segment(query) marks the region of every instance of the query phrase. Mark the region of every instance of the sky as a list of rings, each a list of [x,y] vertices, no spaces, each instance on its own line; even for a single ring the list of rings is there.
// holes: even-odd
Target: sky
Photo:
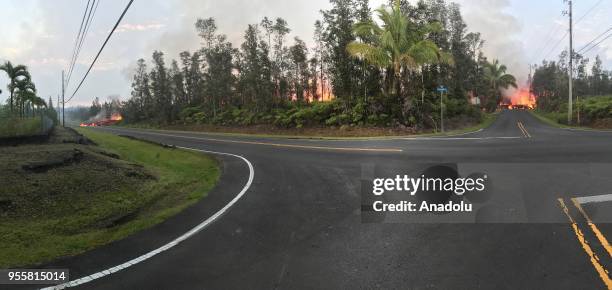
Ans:
[[[166,55],[168,63],[183,50],[194,51],[201,45],[193,24],[199,18],[215,17],[220,33],[228,34],[228,39],[238,47],[248,24],[259,23],[264,16],[271,18],[284,17],[292,30],[289,40],[297,36],[311,43],[314,22],[321,18],[320,10],[329,8],[328,0],[136,0],[117,29],[82,87],[68,106],[89,105],[95,97],[105,100],[111,97],[129,98],[132,73],[137,59],[142,58],[149,60],[153,50],[162,50]],[[1,0],[0,5],[0,63],[9,60],[15,64],[23,64],[29,67],[40,96],[46,99],[52,95],[54,101],[61,92],[61,71],[68,68],[77,32],[87,0]],[[469,31],[480,32],[486,41],[484,51],[490,59],[500,59],[519,80],[527,80],[530,63],[540,63],[543,58],[552,59],[569,46],[567,39],[560,41],[568,29],[568,19],[561,13],[568,8],[562,0],[535,1],[531,0],[458,0]],[[100,0],[90,29],[66,91],[67,98],[71,96],[126,4],[129,0]],[[612,0],[574,0],[575,30],[575,45],[578,50],[612,25]],[[588,53],[587,57],[594,59],[595,55],[601,56],[607,69],[612,69],[612,38]],[[5,86],[8,82],[4,73],[0,71],[0,102],[5,102],[8,96]],[[371,0],[371,7],[379,7],[386,0]]]

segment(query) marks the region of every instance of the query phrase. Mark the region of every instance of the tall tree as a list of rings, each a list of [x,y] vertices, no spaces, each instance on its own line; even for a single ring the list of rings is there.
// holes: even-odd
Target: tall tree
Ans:
[[[23,117],[26,115],[27,104],[31,103],[38,103],[37,96],[36,97],[37,90],[35,84],[30,81],[30,79],[21,79],[23,80],[18,80],[15,86],[15,94],[20,116]]]
[[[17,87],[18,82],[28,80],[26,81],[31,81],[31,76],[26,66],[20,65],[14,66],[10,61],[6,61],[4,64],[0,65],[0,70],[5,71],[8,76],[9,80],[9,84],[7,86],[10,96],[10,109],[12,113],[14,109],[14,97],[15,91]]]
[[[204,19],[198,19],[195,25],[199,35],[203,39],[203,44],[206,49],[211,49],[215,41],[216,36],[217,26],[214,18],[208,18]]]
[[[349,105],[354,94],[354,88],[353,79],[356,72],[356,64],[355,59],[351,58],[347,50],[348,45],[355,40],[352,29],[355,22],[354,13],[355,6],[353,0],[330,0],[332,8],[330,10],[322,11],[326,29],[324,36],[325,42],[330,51],[329,60],[329,72],[335,96],[348,100]]]
[[[172,112],[172,98],[170,77],[164,59],[164,54],[158,50],[153,53],[153,67],[150,74],[152,95],[155,103],[155,112],[159,112],[158,117],[158,121],[161,123],[167,123],[173,119]]]
[[[315,57],[313,58],[318,64],[318,69],[316,66],[314,71],[314,75],[317,76],[317,68],[318,70],[318,79],[315,83],[315,89],[320,86],[320,97],[313,94],[313,98],[322,100],[325,96],[326,92],[326,86],[324,78],[325,72],[324,65],[327,59],[327,52],[324,41],[325,41],[324,30],[323,24],[319,19],[315,23],[314,39],[315,45]]]
[[[273,48],[274,52],[274,75],[277,88],[277,95],[281,101],[285,100],[287,96],[287,82],[285,77],[287,68],[287,64],[286,60],[287,50],[285,43],[286,36],[292,31],[288,26],[287,21],[282,18],[277,18],[275,23],[273,27],[274,35],[274,44]]]
[[[261,65],[259,61],[260,52],[259,51],[259,34],[257,25],[248,25],[248,28],[245,32],[244,36],[245,40],[241,47],[241,62],[239,63],[241,95],[243,96],[242,104],[254,104],[255,110],[260,111],[264,105],[265,101],[265,93],[260,84],[262,72]]]
[[[377,12],[383,27],[373,21],[358,23],[354,29],[358,35],[371,35],[376,40],[371,44],[356,42],[350,43],[347,50],[352,56],[361,58],[387,71],[386,75],[393,78],[389,93],[399,97],[403,96],[402,88],[400,84],[403,69],[408,70],[415,70],[424,64],[444,62],[452,64],[452,57],[438,48],[435,43],[425,38],[428,33],[439,30],[439,26],[432,24],[419,28],[414,25],[400,10],[400,4],[398,0],[390,11],[382,6]]]
[[[204,76],[206,86],[206,90],[209,97],[209,105],[212,109],[213,116],[216,116],[218,110],[227,105],[231,105],[233,101],[232,99],[234,86],[235,82],[235,78],[232,72],[234,67],[233,58],[236,53],[236,51],[230,42],[225,41],[225,37],[217,37],[217,41],[213,45],[210,50],[205,52],[205,58],[208,66]]]
[[[295,43],[290,49],[289,48],[290,52],[293,70],[293,90],[295,97],[298,102],[303,102],[305,99],[305,94],[308,88],[308,66],[307,62],[308,58],[308,50],[304,41],[297,37],[294,39]]]
[[[185,85],[185,77],[183,73],[179,67],[177,61],[173,60],[171,64],[170,70],[169,72],[171,80],[171,87],[173,102],[175,105],[175,114],[179,112],[183,109],[188,105],[188,101],[187,96]]]
[[[137,62],[137,66],[132,83],[132,109],[130,114],[125,114],[127,118],[132,118],[136,121],[139,121],[150,118],[154,116],[153,102],[151,94],[149,76],[147,69],[147,65],[145,59],[139,59]],[[94,114],[90,113],[90,115],[94,116],[98,114],[96,111]],[[98,106],[100,102],[97,100]]]
[[[493,100],[489,100],[488,105],[488,110],[493,110],[498,103],[501,102],[501,89],[507,89],[511,87],[517,88],[516,79],[513,75],[507,73],[507,67],[499,63],[499,60],[495,60],[491,63],[488,63],[484,69],[485,73],[485,79],[490,83],[491,93],[497,98]]]
[[[591,78],[592,79],[591,84],[591,94],[595,95],[599,95],[606,91],[606,85],[604,81],[603,83],[604,76],[604,72],[602,64],[602,61],[599,55],[597,56],[596,57],[595,62],[591,70],[592,75]]]
[[[268,46],[270,49],[272,46],[272,35],[274,32],[274,22],[267,17],[263,17],[265,18],[261,21],[261,26],[264,30],[266,38],[267,38]]]

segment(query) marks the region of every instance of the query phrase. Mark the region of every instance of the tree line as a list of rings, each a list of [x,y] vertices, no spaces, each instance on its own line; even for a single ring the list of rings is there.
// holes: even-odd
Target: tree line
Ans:
[[[155,51],[150,62],[139,58],[133,78],[131,98],[121,106],[126,122],[167,124],[181,122],[231,125],[272,124],[287,127],[298,127],[310,125],[358,125],[432,127],[437,123],[440,103],[436,88],[441,85],[448,87],[449,93],[444,102],[449,117],[468,117],[478,119],[482,116],[480,107],[469,105],[469,97],[481,97],[484,109],[494,110],[501,101],[500,87],[516,86],[516,78],[506,73],[506,68],[497,61],[490,62],[482,52],[484,41],[479,33],[468,32],[459,5],[441,0],[423,0],[414,5],[405,0],[390,0],[389,4],[372,12],[368,0],[330,0],[331,8],[321,12],[321,19],[314,22],[314,39],[310,48],[299,36],[288,40],[291,29],[287,21],[282,18],[263,18],[261,22],[247,26],[242,44],[236,48],[219,30],[214,18],[197,19],[195,28],[202,41],[202,47],[195,52],[183,51],[178,60],[167,61],[163,52]]]
[[[0,65],[0,71],[5,72],[9,80],[7,87],[8,93],[7,104],[4,108],[0,107],[3,117],[20,118],[33,117],[37,115],[46,114],[57,123],[57,115],[53,107],[51,97],[48,104],[45,100],[38,96],[36,86],[32,80],[32,77],[28,69],[25,65],[14,65],[11,61],[7,61]],[[3,90],[0,90],[1,95]]]
[[[569,79],[569,67],[568,63],[569,55],[568,51],[562,52],[557,61],[545,61],[536,67],[532,82],[532,91],[537,96],[538,106],[541,109],[547,111],[567,111]],[[594,63],[589,71],[588,67],[590,60],[582,55],[575,53],[574,58],[576,65],[573,69],[574,77],[574,95],[583,98],[607,95],[612,95],[612,71],[605,70],[600,57],[596,55]]]

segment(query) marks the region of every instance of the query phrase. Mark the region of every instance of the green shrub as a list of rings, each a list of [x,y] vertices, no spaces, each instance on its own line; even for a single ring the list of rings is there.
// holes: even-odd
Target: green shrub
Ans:
[[[0,138],[5,137],[32,136],[41,134],[42,125],[40,117],[29,118],[23,119],[15,117],[6,118],[0,119]]]
[[[187,120],[185,119],[190,118],[194,115],[202,111],[201,110],[201,109],[197,107],[188,107],[184,109],[179,113],[179,118],[182,120]]]

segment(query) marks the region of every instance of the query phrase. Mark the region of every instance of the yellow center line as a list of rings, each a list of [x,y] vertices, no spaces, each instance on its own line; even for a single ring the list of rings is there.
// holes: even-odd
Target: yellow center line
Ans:
[[[362,148],[340,147],[313,146],[288,144],[274,143],[264,142],[248,141],[232,140],[209,138],[204,138],[185,136],[167,134],[148,132],[140,132],[138,133],[153,135],[171,137],[187,139],[196,140],[217,142],[241,144],[258,145],[278,147],[292,148],[309,149],[321,150],[342,151],[352,151],[371,152],[400,153],[404,151],[402,149],[392,148]]]
[[[574,220],[570,214],[568,209],[563,199],[559,197],[558,201],[561,207],[568,218],[571,224],[575,234],[583,249],[587,254],[590,258],[591,262],[601,278],[608,289],[612,289],[612,280],[610,279],[609,272],[599,263],[599,259],[589,245],[584,235],[578,225]]]
[[[531,138],[532,136],[530,134],[527,130],[523,123],[519,121],[518,123],[517,121],[517,124],[519,128],[523,133],[523,135],[527,138]]]
[[[578,201],[574,198],[571,199],[576,208],[580,211],[583,216],[587,221],[592,230],[595,234],[602,245],[606,250],[611,257],[612,257],[612,248],[609,243],[605,236],[592,221],[589,216]]]
[[[517,126],[525,138],[526,137],[527,137],[525,133],[525,132],[521,126],[521,123],[519,122],[517,122]]]

